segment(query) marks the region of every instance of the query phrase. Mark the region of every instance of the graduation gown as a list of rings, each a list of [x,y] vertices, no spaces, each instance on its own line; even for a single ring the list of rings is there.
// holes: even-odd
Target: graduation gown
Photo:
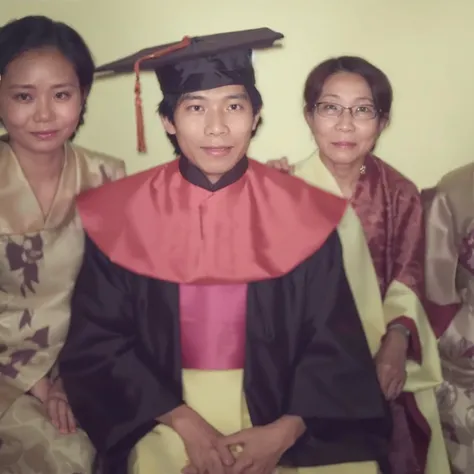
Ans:
[[[72,301],[72,317],[68,338],[60,358],[60,370],[72,410],[105,461],[105,472],[147,472],[178,474],[186,462],[183,444],[170,428],[159,425],[155,419],[186,402],[225,435],[250,426],[266,425],[286,414],[302,416],[307,426],[306,433],[283,455],[278,472],[343,472],[343,462],[351,473],[376,473],[378,460],[384,469],[391,431],[391,419],[377,377],[354,297],[345,274],[342,247],[337,229],[346,208],[345,201],[246,158],[212,187],[199,170],[183,158],[82,195],[77,204],[87,233],[85,256]],[[317,466],[334,466],[335,471],[327,471]]]

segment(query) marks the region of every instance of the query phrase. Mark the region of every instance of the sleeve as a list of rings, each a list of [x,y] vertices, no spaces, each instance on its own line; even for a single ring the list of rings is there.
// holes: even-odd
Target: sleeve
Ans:
[[[383,445],[388,442],[391,430],[391,420],[387,403],[380,388],[373,360],[358,311],[345,273],[341,242],[335,231],[325,244],[308,263],[305,287],[305,325],[303,347],[299,361],[295,369],[290,397],[288,414],[300,416],[305,420],[309,433],[316,438],[340,437],[351,441],[348,446],[361,446],[357,438],[377,440]]]
[[[396,194],[391,225],[393,226],[393,238],[389,256],[390,280],[384,299],[384,315],[387,328],[401,326],[409,331],[409,358],[421,364],[423,356],[422,343],[433,336],[425,308],[424,267],[425,245],[424,213],[421,196],[416,189],[411,190],[401,189]]]
[[[104,182],[111,181],[115,181],[123,178],[127,176],[126,169],[126,165],[124,161],[120,159],[115,158],[112,160],[104,162],[104,169],[103,174]]]
[[[138,277],[115,265],[104,255],[86,235],[84,261],[77,280],[71,303],[71,323],[67,338],[59,359],[59,370],[73,413],[99,452],[107,456],[118,451],[130,450],[136,442],[155,426],[157,418],[182,404],[181,398],[161,382],[158,375],[146,364],[143,349],[137,344],[134,330],[136,316],[131,294]]]
[[[436,192],[432,199],[426,215],[426,248],[425,267],[426,275],[425,280],[428,303],[428,310],[431,316],[435,332],[438,337],[442,335],[461,307],[461,299],[456,287],[456,276],[459,258],[455,237],[454,217],[446,192]]]
[[[124,161],[122,160],[118,160],[118,162],[114,168],[113,173],[113,179],[114,181],[126,177],[127,174],[126,169],[126,165]]]

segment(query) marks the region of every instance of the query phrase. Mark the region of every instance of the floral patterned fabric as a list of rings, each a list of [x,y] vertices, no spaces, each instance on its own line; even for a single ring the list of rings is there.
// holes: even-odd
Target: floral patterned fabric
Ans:
[[[90,474],[94,453],[87,436],[80,430],[74,434],[61,435],[49,420],[42,404],[27,393],[37,381],[51,373],[68,331],[69,319],[69,299],[82,260],[83,248],[83,234],[74,201],[76,195],[83,190],[123,176],[125,172],[123,162],[70,145],[66,146],[66,157],[57,191],[48,215],[44,215],[14,154],[6,140],[0,140],[0,473],[8,474]]]
[[[426,262],[426,275],[427,293],[432,305],[432,313],[440,330],[439,348],[441,357],[444,381],[438,390],[437,395],[444,435],[452,467],[452,474],[474,474],[474,212],[473,207],[474,179],[474,165],[471,164],[455,170],[443,178],[436,188],[424,191],[426,210],[427,245]]]

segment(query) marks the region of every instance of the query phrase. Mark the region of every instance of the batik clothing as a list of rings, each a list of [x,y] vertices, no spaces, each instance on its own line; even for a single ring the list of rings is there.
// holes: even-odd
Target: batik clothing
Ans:
[[[444,381],[437,393],[440,412],[445,439],[454,474],[469,474],[474,471],[474,211],[472,198],[474,190],[474,164],[469,164],[446,175],[435,188],[425,193],[427,203],[426,224],[427,241],[426,264],[426,286],[433,313],[439,321],[439,347]]]
[[[423,213],[420,196],[414,185],[394,169],[375,156],[370,155],[366,159],[348,211],[351,221],[356,221],[363,229],[376,275],[358,272],[350,282],[352,288],[363,284],[367,293],[367,305],[361,313],[369,342],[375,357],[389,325],[400,324],[410,331],[410,345],[406,370],[408,376],[402,395],[391,405],[394,419],[394,435],[392,441],[391,465],[396,474],[415,473],[437,474],[447,469],[447,457],[442,437],[434,390],[441,382],[441,371],[435,336],[422,303],[424,299],[424,234]],[[317,156],[313,155],[296,165],[296,175],[316,186],[338,195],[342,195],[335,179]],[[350,241],[345,248],[346,252],[359,252],[359,246],[350,251]]]
[[[69,306],[71,293],[83,258],[84,236],[75,206],[75,198],[78,193],[124,175],[124,162],[71,145],[66,146],[65,160],[56,194],[49,212],[44,215],[14,153],[6,140],[0,140],[0,407],[0,471],[5,474],[90,474],[94,451],[85,433],[80,430],[73,434],[63,435],[52,425],[41,402],[27,393],[39,380],[50,375],[68,332],[70,313]]]

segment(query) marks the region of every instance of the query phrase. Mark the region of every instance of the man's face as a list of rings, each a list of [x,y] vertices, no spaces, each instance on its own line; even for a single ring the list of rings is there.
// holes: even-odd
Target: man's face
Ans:
[[[257,128],[260,113],[254,115],[251,102],[244,86],[236,85],[230,85],[208,90],[184,94],[180,99],[174,115],[174,124],[164,117],[163,124],[168,134],[175,135],[182,153],[204,173],[212,183],[217,182],[220,177],[235,166],[238,161],[244,157],[247,152],[253,131]]]

